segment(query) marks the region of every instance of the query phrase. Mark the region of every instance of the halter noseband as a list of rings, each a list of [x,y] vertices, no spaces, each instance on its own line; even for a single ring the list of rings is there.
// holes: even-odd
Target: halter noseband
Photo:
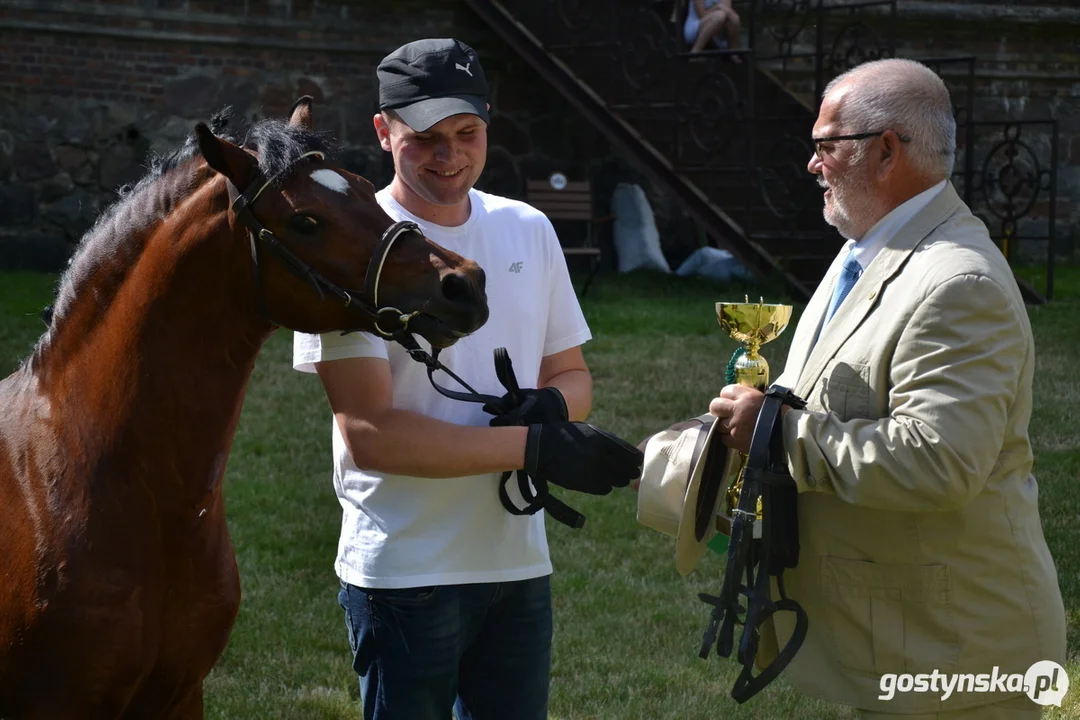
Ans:
[[[371,321],[375,332],[384,338],[393,339],[396,335],[406,333],[409,322],[421,312],[406,313],[392,306],[380,306],[378,297],[381,278],[386,259],[397,239],[407,232],[420,233],[419,227],[411,221],[395,222],[384,231],[370,259],[362,291],[358,293],[342,287],[327,278],[293,253],[271,231],[261,224],[250,208],[263,192],[296,164],[308,157],[326,158],[322,151],[310,151],[301,155],[282,171],[268,179],[258,172],[242,193],[229,181],[228,187],[232,199],[231,207],[237,219],[248,230],[253,264],[253,276],[261,314],[271,320],[266,305],[261,272],[260,249],[262,243],[278,257],[293,273],[309,282],[323,300],[324,291],[339,298],[345,307],[352,308]]]

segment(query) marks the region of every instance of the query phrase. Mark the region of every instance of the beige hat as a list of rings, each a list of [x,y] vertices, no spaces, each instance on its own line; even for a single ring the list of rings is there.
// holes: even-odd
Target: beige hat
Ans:
[[[700,423],[683,430],[665,430],[651,437],[646,444],[643,471],[638,492],[637,520],[646,526],[676,538],[675,562],[677,571],[683,575],[689,574],[698,564],[708,542],[716,533],[715,519],[722,495],[723,478],[727,449],[716,436],[717,424],[713,415],[704,415],[696,418]]]

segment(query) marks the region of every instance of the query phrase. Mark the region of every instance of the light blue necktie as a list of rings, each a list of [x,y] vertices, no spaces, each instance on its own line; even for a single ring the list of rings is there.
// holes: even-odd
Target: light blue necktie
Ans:
[[[855,257],[853,248],[845,259],[826,317],[826,323],[830,320],[856,283],[862,273],[862,269]]]

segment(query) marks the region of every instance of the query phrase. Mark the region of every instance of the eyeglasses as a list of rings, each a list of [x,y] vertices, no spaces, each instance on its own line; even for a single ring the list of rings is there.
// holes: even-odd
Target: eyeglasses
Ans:
[[[822,144],[846,140],[861,140],[881,136],[885,134],[887,131],[868,132],[846,135],[834,136],[822,138],[812,138],[815,148],[815,153],[819,160],[823,160],[823,155],[826,151]],[[912,139],[906,136],[898,135],[900,142],[908,142]]]

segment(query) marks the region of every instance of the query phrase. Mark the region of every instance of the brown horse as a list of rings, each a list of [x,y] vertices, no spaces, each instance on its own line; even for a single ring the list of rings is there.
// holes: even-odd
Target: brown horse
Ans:
[[[50,326],[27,361],[0,385],[0,719],[203,718],[202,683],[225,647],[241,600],[238,572],[225,518],[221,484],[249,378],[261,346],[278,325],[306,332],[409,329],[441,347],[478,328],[488,318],[483,273],[478,266],[431,242],[410,224],[395,223],[377,206],[370,182],[325,164],[321,138],[311,128],[310,98],[299,100],[288,123],[265,119],[251,128],[242,147],[200,124],[186,146],[152,168],[148,176],[97,221],[62,278]]]

